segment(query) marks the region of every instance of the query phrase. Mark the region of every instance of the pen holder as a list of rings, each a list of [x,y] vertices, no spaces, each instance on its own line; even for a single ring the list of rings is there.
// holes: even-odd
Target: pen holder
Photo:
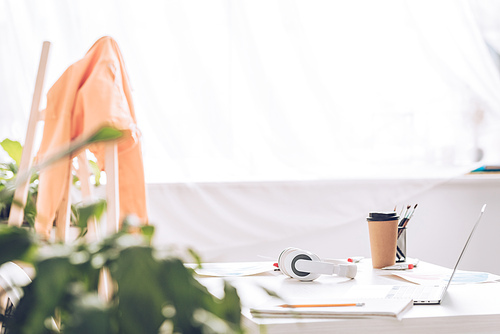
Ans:
[[[396,248],[396,262],[405,262],[406,260],[406,227],[398,227],[397,250]]]

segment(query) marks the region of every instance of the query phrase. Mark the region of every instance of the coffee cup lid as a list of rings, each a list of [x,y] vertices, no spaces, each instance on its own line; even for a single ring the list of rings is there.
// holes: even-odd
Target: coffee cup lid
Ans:
[[[367,220],[372,221],[382,221],[393,220],[397,220],[399,219],[399,215],[395,212],[380,212],[376,211],[378,212],[370,212],[368,218],[367,216]]]

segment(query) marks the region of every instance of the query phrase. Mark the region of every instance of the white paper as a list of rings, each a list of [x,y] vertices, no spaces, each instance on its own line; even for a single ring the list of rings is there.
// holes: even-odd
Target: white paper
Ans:
[[[196,268],[196,265],[192,264],[187,265],[195,270],[196,274],[203,276],[226,277],[234,277],[254,275],[274,270],[273,262],[233,262],[231,263],[202,263],[202,268]]]
[[[396,272],[392,274],[411,282],[422,285],[443,285],[447,283],[451,274],[451,270],[446,273],[441,272],[439,273],[428,273],[426,274],[414,272]],[[484,272],[462,271],[457,271],[452,280],[451,284],[459,284],[482,283],[492,282],[500,280],[500,276],[489,273]]]

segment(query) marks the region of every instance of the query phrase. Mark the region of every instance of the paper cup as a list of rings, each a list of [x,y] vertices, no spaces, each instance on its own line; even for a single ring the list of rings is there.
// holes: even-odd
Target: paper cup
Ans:
[[[372,212],[367,219],[368,223],[369,232],[372,263],[373,268],[381,268],[395,264],[399,216],[395,213],[390,213]]]

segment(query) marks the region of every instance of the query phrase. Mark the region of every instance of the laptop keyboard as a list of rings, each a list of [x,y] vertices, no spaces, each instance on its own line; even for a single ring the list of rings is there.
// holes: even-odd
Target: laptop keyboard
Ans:
[[[394,286],[385,298],[396,299],[410,298],[414,300],[434,299],[438,295],[441,290],[439,286],[430,286],[417,285],[413,286]]]

